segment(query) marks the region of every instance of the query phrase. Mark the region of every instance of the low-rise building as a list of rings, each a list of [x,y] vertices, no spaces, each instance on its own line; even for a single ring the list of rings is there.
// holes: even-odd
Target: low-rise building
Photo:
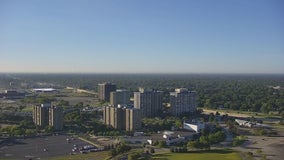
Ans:
[[[196,123],[188,123],[184,122],[183,125],[183,129],[190,131],[192,131],[198,133],[203,129],[205,128],[205,124],[203,123],[198,122]]]
[[[5,92],[0,93],[0,98],[9,99],[18,99],[23,98],[25,97],[25,93],[24,92],[20,92],[15,90],[5,90]]]

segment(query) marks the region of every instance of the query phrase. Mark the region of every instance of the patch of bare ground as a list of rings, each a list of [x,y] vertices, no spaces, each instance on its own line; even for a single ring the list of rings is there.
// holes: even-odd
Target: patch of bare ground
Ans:
[[[251,135],[247,136],[247,140],[248,139],[243,145],[236,147],[233,148],[247,154],[249,152],[253,153],[253,155],[254,159],[259,160],[260,160],[264,157],[266,157],[266,159],[275,160],[283,160],[284,154],[284,137],[283,135],[284,133],[282,129],[277,129],[278,133],[278,135],[269,137],[267,136],[253,136]]]

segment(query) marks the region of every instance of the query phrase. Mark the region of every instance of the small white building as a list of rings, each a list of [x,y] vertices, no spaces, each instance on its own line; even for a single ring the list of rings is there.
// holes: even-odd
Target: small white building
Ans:
[[[203,123],[198,123],[200,122],[193,124],[192,124],[184,122],[183,125],[183,129],[190,131],[194,131],[194,132],[198,133],[203,129],[205,128],[205,124]]]
[[[252,122],[244,120],[239,119],[235,119],[236,122],[241,126],[247,127],[251,128],[254,124]]]
[[[47,93],[54,92],[57,90],[53,88],[35,88],[31,90],[34,92],[40,92]]]

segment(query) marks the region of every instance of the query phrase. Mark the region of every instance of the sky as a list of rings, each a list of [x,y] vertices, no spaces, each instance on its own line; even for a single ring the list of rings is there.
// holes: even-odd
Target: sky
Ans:
[[[142,0],[4,0],[0,0],[0,72],[69,73],[284,73],[284,0],[279,0]]]

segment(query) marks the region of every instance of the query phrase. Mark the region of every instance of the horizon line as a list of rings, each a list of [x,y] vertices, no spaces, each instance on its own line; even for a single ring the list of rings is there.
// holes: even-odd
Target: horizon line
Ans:
[[[167,72],[169,73],[163,72],[0,72],[0,74],[114,74],[112,75],[119,74],[146,74],[144,75],[149,74],[171,75],[191,75],[189,74],[196,75],[208,75],[213,74],[218,75],[222,74],[227,75],[264,75],[284,75],[284,73],[268,73],[262,72],[264,73],[254,72],[250,73],[242,72],[205,72]]]

